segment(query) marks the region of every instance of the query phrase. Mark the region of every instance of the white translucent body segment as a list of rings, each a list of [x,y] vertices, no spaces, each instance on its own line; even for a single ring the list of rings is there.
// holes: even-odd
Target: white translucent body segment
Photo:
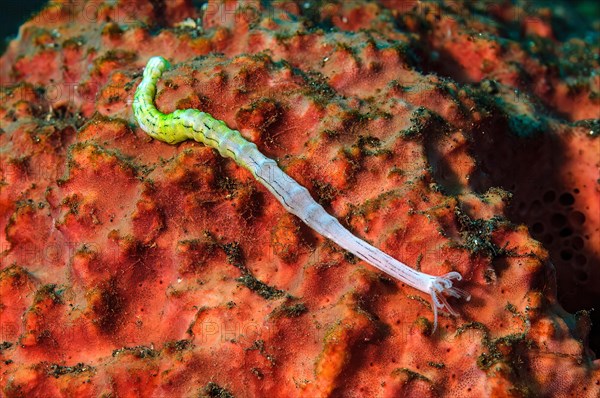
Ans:
[[[453,286],[453,281],[463,279],[459,273],[451,272],[442,276],[434,276],[415,270],[357,237],[345,228],[318,203],[312,197],[307,189],[299,184],[280,169],[276,162],[263,155],[254,143],[244,140],[238,131],[230,129],[221,121],[215,119],[209,114],[192,109],[177,111],[172,114],[166,115],[157,110],[154,104],[157,80],[170,65],[163,57],[152,57],[144,71],[144,77],[137,89],[133,106],[134,114],[142,129],[154,138],[170,143],[176,143],[190,138],[214,148],[223,156],[232,158],[240,165],[246,168],[274,195],[287,211],[291,212],[313,229],[363,260],[402,282],[431,295],[434,318],[434,331],[437,326],[437,311],[444,308],[454,315],[456,314],[447,301],[444,294],[458,298],[470,299],[469,294]]]
[[[356,255],[365,261],[396,278],[404,281],[411,286],[428,293],[432,281],[435,277],[422,273],[411,268],[355,236],[346,229],[317,202],[311,197],[309,192],[286,174],[274,162],[265,167],[258,175],[269,189],[280,201],[288,211],[296,215],[308,225],[322,235],[334,241],[340,246]]]
[[[192,112],[190,115],[186,114],[186,117],[192,126],[194,130],[199,132],[205,136],[209,130],[205,122],[209,115],[203,112]]]
[[[189,109],[182,112],[180,116],[181,122],[184,126],[191,130],[188,137],[198,141],[203,139],[206,131],[207,130],[205,124],[201,121],[203,120],[203,116],[201,112],[194,112],[194,110]]]

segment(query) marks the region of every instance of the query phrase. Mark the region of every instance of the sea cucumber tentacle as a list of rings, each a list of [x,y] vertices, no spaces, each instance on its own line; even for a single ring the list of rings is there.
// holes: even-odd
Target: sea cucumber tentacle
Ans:
[[[453,280],[460,281],[463,277],[457,272],[451,272],[441,276],[434,276],[416,270],[399,261],[355,236],[313,199],[307,189],[299,184],[278,167],[276,162],[262,154],[254,144],[244,139],[238,131],[228,128],[226,124],[206,113],[194,109],[178,110],[169,114],[161,113],[154,104],[157,81],[170,66],[167,60],[161,57],[153,57],[148,62],[143,74],[143,78],[136,91],[133,103],[134,114],[141,128],[153,138],[172,144],[191,139],[216,149],[222,156],[234,159],[237,164],[245,168],[275,196],[285,209],[298,217],[314,230],[365,261],[391,276],[415,288],[431,295],[434,324],[433,330],[437,329],[437,315],[439,309],[444,309],[453,315],[457,315],[456,311],[450,306],[444,294],[458,298],[471,299],[469,294],[453,286]]]

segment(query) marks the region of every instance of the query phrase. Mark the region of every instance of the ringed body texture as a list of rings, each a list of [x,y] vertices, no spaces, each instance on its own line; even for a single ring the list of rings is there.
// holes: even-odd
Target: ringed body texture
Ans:
[[[437,309],[445,309],[453,315],[457,315],[446,300],[445,295],[470,300],[469,294],[453,286],[453,281],[463,279],[459,272],[451,272],[441,276],[430,275],[416,270],[399,261],[352,234],[311,197],[310,192],[281,170],[275,161],[262,154],[255,144],[244,139],[238,131],[230,129],[225,123],[204,112],[194,109],[178,110],[169,114],[161,113],[154,104],[157,81],[170,66],[168,61],[162,57],[153,57],[148,62],[143,74],[143,78],[136,91],[133,105],[134,115],[141,128],[153,138],[170,144],[174,144],[190,139],[197,141],[215,149],[224,157],[232,158],[239,165],[245,168],[274,195],[287,211],[295,215],[317,232],[363,260],[391,276],[421,291],[431,295],[434,318],[434,331],[437,326]]]

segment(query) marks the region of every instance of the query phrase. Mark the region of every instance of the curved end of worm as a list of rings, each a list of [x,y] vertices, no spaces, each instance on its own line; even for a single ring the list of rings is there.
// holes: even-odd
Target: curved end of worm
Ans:
[[[166,69],[167,71],[171,66],[168,60],[163,57],[159,56],[155,56],[150,58],[144,70],[144,78],[158,79]]]

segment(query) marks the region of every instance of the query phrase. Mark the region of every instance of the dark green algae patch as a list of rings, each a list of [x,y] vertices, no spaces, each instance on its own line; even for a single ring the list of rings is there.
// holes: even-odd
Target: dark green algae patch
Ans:
[[[234,396],[231,392],[214,382],[209,382],[201,391],[198,396],[198,398],[234,398]]]
[[[285,296],[286,292],[271,286],[257,279],[244,264],[243,254],[238,242],[228,243],[221,245],[221,247],[226,254],[228,262],[237,268],[242,272],[242,276],[236,279],[237,281],[263,298],[268,300],[280,298]]]

